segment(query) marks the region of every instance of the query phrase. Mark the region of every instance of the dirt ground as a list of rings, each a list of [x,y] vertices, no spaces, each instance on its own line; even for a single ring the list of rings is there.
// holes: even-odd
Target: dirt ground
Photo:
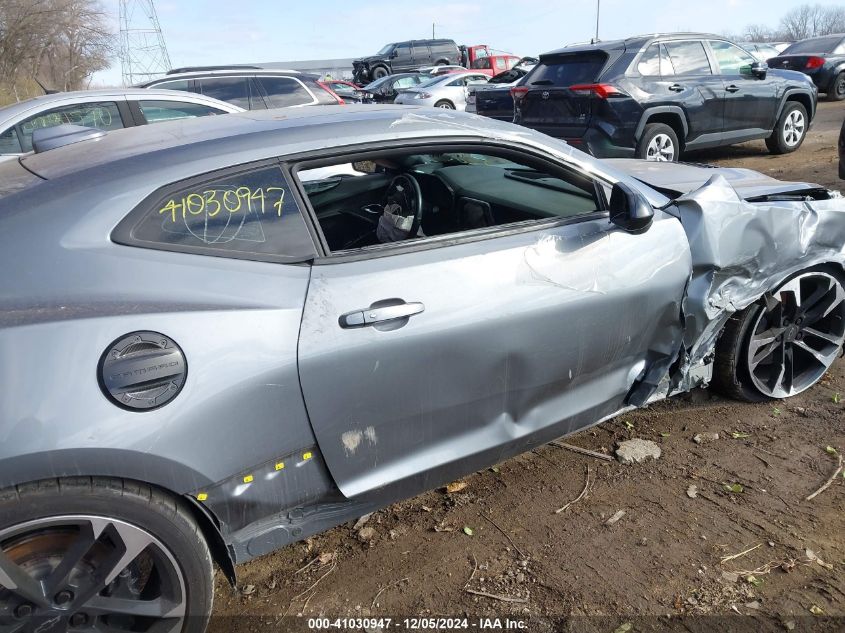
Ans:
[[[845,630],[845,479],[841,478],[812,501],[804,500],[833,474],[845,446],[845,363],[841,359],[819,386],[789,401],[755,405],[735,403],[703,390],[626,415],[565,440],[573,444],[608,454],[620,440],[636,437],[656,441],[663,451],[660,460],[628,467],[549,445],[465,478],[460,492],[432,491],[375,513],[358,531],[349,524],[239,567],[239,594],[218,573],[213,629],[243,631],[286,630],[310,617],[433,616],[469,617],[470,628],[483,628],[483,618],[510,618],[530,631],[587,630],[603,631],[666,630],[678,622],[684,631],[737,630]],[[844,184],[837,179],[836,140],[845,105],[824,103],[803,148],[789,156],[770,156],[762,142],[691,154],[686,160],[752,168],[781,179],[810,181],[838,189]],[[719,439],[697,444],[694,435],[718,432]],[[554,511],[579,497],[589,476],[588,493],[559,514]],[[301,620],[280,619],[283,614],[304,616]]]

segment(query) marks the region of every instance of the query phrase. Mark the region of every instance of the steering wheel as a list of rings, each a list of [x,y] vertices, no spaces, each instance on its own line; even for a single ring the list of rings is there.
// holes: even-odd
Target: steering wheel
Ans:
[[[407,173],[403,173],[398,175],[392,179],[386,191],[385,196],[387,200],[396,195],[403,197],[408,205],[404,210],[411,211],[413,215],[413,222],[409,232],[409,237],[416,237],[421,224],[423,203],[422,194],[418,181],[411,175]],[[403,182],[407,185],[404,189],[400,188]]]

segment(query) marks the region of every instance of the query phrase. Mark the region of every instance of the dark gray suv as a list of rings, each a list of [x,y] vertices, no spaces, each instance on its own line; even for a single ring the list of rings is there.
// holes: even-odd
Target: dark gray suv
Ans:
[[[737,45],[717,35],[695,34],[669,34],[643,36],[591,45],[569,47],[542,55],[539,63],[512,92],[514,99],[514,122],[562,139],[599,157],[632,157],[661,161],[677,161],[682,151],[729,145],[764,138],[771,153],[788,153],[800,148],[815,114],[818,90],[804,73],[771,68]]]

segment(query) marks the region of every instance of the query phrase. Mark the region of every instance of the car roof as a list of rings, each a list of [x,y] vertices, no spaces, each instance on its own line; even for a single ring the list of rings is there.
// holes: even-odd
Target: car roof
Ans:
[[[83,142],[42,153],[26,155],[20,160],[26,168],[46,179],[58,178],[109,164],[114,173],[122,172],[119,166],[122,161],[131,162],[143,171],[165,167],[175,181],[183,171],[184,177],[233,165],[305,151],[395,138],[399,136],[421,137],[450,135],[489,138],[499,129],[502,135],[513,134],[512,126],[494,120],[429,108],[388,105],[354,105],[248,111],[224,116],[187,119],[113,131],[94,142]]]
[[[625,49],[632,47],[639,48],[655,39],[668,40],[703,39],[711,39],[732,41],[726,37],[710,33],[690,32],[675,32],[673,33],[656,33],[639,35],[622,39],[575,45],[553,50],[542,54],[540,58],[590,51],[599,51]]]
[[[245,66],[236,68],[234,67],[224,69],[194,70],[183,72],[177,72],[170,74],[139,84],[138,88],[165,81],[185,80],[208,77],[227,76],[295,76],[299,78],[314,79],[319,79],[318,75],[290,69],[269,69]]]
[[[182,91],[159,89],[121,88],[102,89],[83,91],[61,92],[42,95],[0,108],[0,125],[32,112],[55,106],[77,103],[88,102],[99,99],[143,98],[148,99],[157,98],[176,99],[187,102],[204,103],[216,106],[228,111],[238,112],[243,110],[237,106],[202,95]]]
[[[85,141],[37,154],[28,154],[18,160],[23,167],[47,181],[53,181],[68,193],[110,186],[140,200],[163,186],[203,174],[268,160],[286,160],[305,153],[310,157],[324,157],[347,148],[380,143],[402,143],[409,140],[489,141],[518,142],[546,153],[570,155],[590,173],[601,174],[612,181],[631,179],[618,169],[572,149],[565,144],[538,132],[493,119],[451,110],[390,104],[386,105],[329,105],[317,108],[290,108],[248,111],[222,116],[185,119],[117,130],[95,140]],[[669,200],[647,186],[644,191],[653,204],[661,205]]]

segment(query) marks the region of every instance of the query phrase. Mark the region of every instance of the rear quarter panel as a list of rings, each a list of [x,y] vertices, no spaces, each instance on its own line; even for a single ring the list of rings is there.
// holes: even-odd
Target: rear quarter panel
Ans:
[[[167,252],[117,245],[108,240],[111,230],[154,186],[133,176],[99,183],[94,173],[83,173],[77,183],[48,182],[0,201],[0,260],[5,271],[0,287],[0,487],[46,477],[74,475],[118,476],[143,480],[183,493],[230,476],[246,468],[314,442],[303,406],[296,368],[296,343],[310,268]],[[175,339],[187,357],[188,374],[182,393],[164,407],[144,413],[120,409],[105,397],[98,386],[98,364],[104,351],[119,337],[137,330],[154,330]]]

